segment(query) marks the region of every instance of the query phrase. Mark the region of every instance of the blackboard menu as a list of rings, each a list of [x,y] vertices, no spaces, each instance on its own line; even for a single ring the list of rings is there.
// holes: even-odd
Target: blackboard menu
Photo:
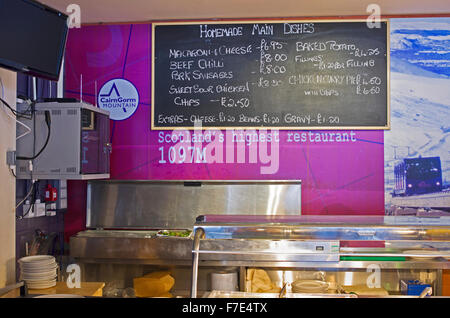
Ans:
[[[369,28],[365,21],[342,20],[334,21],[284,21],[248,21],[236,23],[219,22],[191,23],[156,23],[152,25],[152,105],[151,128],[156,129],[192,128],[200,121],[203,128],[226,128],[308,129],[389,129],[389,72],[388,21],[382,21],[379,28]]]

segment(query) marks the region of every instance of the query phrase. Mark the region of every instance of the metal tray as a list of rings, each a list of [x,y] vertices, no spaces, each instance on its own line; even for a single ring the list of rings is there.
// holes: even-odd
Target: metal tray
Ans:
[[[205,294],[204,298],[280,298],[278,293],[252,293],[248,292],[226,291],[217,291],[215,290],[210,293]],[[305,293],[288,293],[282,298],[358,298],[358,296],[354,294],[333,294],[313,293],[309,294]]]

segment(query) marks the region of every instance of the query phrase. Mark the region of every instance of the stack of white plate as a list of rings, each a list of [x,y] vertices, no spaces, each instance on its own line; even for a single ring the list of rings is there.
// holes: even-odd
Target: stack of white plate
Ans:
[[[30,256],[19,259],[20,271],[20,279],[25,281],[28,288],[33,289],[43,289],[52,287],[56,285],[57,270],[58,266],[56,262],[54,257],[49,255],[38,255],[34,256]]]

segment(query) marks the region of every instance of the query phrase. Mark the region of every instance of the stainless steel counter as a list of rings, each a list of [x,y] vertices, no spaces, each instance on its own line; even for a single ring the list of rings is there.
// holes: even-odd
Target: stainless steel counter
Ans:
[[[253,216],[223,216],[209,215],[197,219],[190,237],[159,237],[156,230],[90,230],[79,233],[70,239],[71,256],[76,262],[94,265],[103,264],[110,272],[111,277],[117,276],[117,268],[124,273],[128,273],[127,266],[138,275],[145,272],[142,266],[171,269],[175,274],[181,289],[185,291],[189,282],[189,275],[194,272],[193,262],[198,256],[198,263],[194,262],[198,271],[199,292],[208,290],[208,274],[216,269],[233,267],[240,272],[240,285],[243,286],[247,268],[266,268],[279,287],[286,281],[279,276],[290,275],[296,271],[326,271],[338,281],[345,282],[351,277],[353,282],[360,282],[365,280],[368,273],[367,269],[374,265],[384,273],[385,281],[398,292],[398,279],[424,276],[432,278],[436,291],[434,295],[441,295],[441,270],[450,269],[450,220],[446,217],[433,218],[361,217]],[[201,239],[194,244],[194,232],[202,231]],[[99,267],[93,271],[101,274],[103,267]],[[110,267],[116,263],[120,267]]]
[[[442,269],[450,269],[450,217],[370,216],[301,216],[301,181],[91,181],[88,185],[87,218],[87,230],[70,238],[70,255],[77,263],[86,264],[83,273],[89,279],[105,281],[114,280],[116,285],[124,288],[132,283],[132,278],[141,276],[152,270],[169,270],[176,276],[177,288],[184,292],[196,285],[192,273],[198,270],[199,290],[208,291],[208,275],[217,270],[231,268],[239,272],[240,285],[243,286],[247,268],[265,268],[280,288],[286,281],[283,275],[297,275],[293,272],[327,270],[330,278],[345,282],[354,277],[353,282],[362,282],[371,273],[367,271],[374,265],[383,272],[385,281],[397,292],[399,279],[408,279],[423,276],[439,287]],[[193,231],[190,237],[164,237],[156,235],[159,229],[188,229]]]
[[[433,268],[446,269],[450,268],[450,221],[444,217],[431,220],[415,219],[392,219],[395,217],[373,218],[368,217],[347,219],[344,225],[345,217],[336,218],[338,222],[334,223],[323,217],[323,223],[318,223],[317,218],[300,217],[295,224],[290,216],[290,223],[260,223],[260,219],[256,218],[257,223],[248,222],[230,223],[205,222],[201,220],[195,224],[194,231],[199,228],[205,230],[205,237],[199,241],[199,266],[255,266],[349,268],[363,268],[375,261],[383,268]],[[192,251],[193,241],[192,236],[187,238],[173,237],[158,237],[155,231],[92,230],[82,232],[71,238],[70,247],[72,257],[88,262],[104,262],[113,261],[121,263],[148,264],[190,264],[192,260]],[[355,246],[347,246],[342,242],[360,242]],[[366,244],[372,242],[380,243],[374,247]],[[280,221],[272,216],[271,221]],[[281,217],[282,221],[287,221],[286,217]]]

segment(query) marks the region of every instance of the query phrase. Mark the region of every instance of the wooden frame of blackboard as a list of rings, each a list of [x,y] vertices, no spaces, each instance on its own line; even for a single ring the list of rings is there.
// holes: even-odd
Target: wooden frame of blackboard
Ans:
[[[170,127],[166,126],[156,126],[154,122],[155,118],[154,113],[154,105],[155,91],[154,87],[155,81],[155,27],[162,25],[188,25],[211,24],[243,24],[266,23],[299,23],[316,22],[320,23],[353,22],[369,22],[365,19],[273,19],[237,20],[228,20],[224,21],[210,20],[179,22],[162,22],[152,23],[151,58],[151,130],[195,130],[196,128],[192,126],[183,127],[177,126]],[[386,113],[386,126],[294,126],[241,126],[243,127],[235,126],[211,126],[201,127],[202,130],[247,130],[251,129],[264,130],[390,130],[390,28],[389,19],[384,18],[377,20],[386,24],[386,82]]]

